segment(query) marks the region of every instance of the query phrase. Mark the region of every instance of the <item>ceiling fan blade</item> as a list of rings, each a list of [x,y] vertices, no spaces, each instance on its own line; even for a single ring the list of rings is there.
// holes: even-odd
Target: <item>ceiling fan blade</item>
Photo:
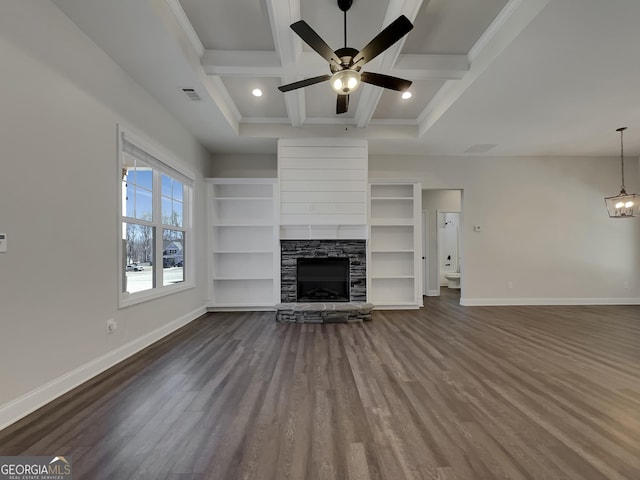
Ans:
[[[394,44],[414,28],[406,16],[402,15],[384,29],[363,48],[354,58],[354,63],[361,66],[367,63]]]
[[[349,95],[337,95],[337,100],[336,113],[339,114],[346,113],[348,109],[349,103]]]
[[[288,84],[277,87],[282,92],[286,92],[316,84],[330,79],[332,75],[323,75],[306,79]]]
[[[361,81],[367,83],[377,86],[388,89],[399,91],[403,91],[407,89],[411,86],[412,82],[408,80],[382,74],[370,72],[361,72]]]
[[[341,60],[324,40],[304,21],[301,20],[290,25],[290,28],[315,51],[330,63],[333,62],[339,66],[343,63]]]

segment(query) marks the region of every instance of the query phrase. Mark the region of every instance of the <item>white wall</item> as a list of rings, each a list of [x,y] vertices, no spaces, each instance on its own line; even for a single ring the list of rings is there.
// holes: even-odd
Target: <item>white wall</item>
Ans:
[[[371,177],[418,178],[425,189],[464,189],[462,206],[463,222],[461,233],[464,268],[462,302],[466,304],[521,303],[640,303],[640,222],[636,219],[609,219],[604,205],[603,196],[617,194],[619,187],[619,158],[584,158],[394,157],[370,155],[369,172]],[[638,158],[629,158],[624,162],[629,179],[636,180],[627,184],[629,191],[638,191]],[[482,232],[473,232],[473,225],[481,225]],[[507,281],[512,281],[513,289],[507,288]]]
[[[250,155],[228,154],[217,154],[212,157],[210,166],[207,172],[207,177],[218,178],[277,178],[277,155]]]
[[[118,310],[118,239],[116,203],[118,188],[116,125],[122,122],[158,142],[198,175],[195,190],[196,257],[204,257],[204,191],[202,177],[209,156],[198,142],[51,3],[41,0],[0,1],[0,166],[0,232],[8,234],[8,252],[0,255],[0,427],[102,368],[176,325],[175,320],[187,321],[204,311],[205,271],[197,269],[197,288],[125,309]],[[116,318],[118,330],[107,336],[106,319]]]

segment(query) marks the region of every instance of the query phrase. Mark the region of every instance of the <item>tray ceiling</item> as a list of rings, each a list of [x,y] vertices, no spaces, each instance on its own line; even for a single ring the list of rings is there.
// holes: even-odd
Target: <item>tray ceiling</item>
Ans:
[[[327,82],[283,94],[277,86],[329,72],[327,62],[300,40],[288,25],[303,18],[334,50],[343,46],[343,16],[335,0],[114,0],[52,0],[55,4],[116,62],[181,121],[212,152],[274,153],[277,138],[350,135],[369,139],[371,153],[463,155],[478,145],[494,145],[488,155],[616,155],[616,126],[630,126],[625,141],[630,156],[640,152],[640,112],[633,101],[640,78],[640,63],[633,61],[640,38],[640,2],[633,0],[428,0],[355,0],[347,18],[348,46],[359,49],[402,13],[415,24],[412,32],[367,65],[363,69],[413,80],[411,100],[402,100],[399,93],[364,84],[351,98],[348,114],[335,114],[336,97]],[[184,87],[193,89],[201,99],[193,102],[183,92]],[[251,95],[254,88],[262,89],[262,97]]]

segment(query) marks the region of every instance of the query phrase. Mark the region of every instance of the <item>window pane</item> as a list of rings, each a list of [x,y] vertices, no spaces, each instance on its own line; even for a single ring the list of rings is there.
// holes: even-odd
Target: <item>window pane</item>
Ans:
[[[173,225],[172,218],[173,220],[172,209],[172,204],[171,199],[163,196],[161,199],[162,217],[162,223],[166,225]]]
[[[175,230],[163,229],[163,286],[184,282],[184,232]]]
[[[127,168],[126,193],[126,209],[124,213],[127,217],[151,221],[153,208],[152,205],[153,185],[152,178],[153,172],[151,168],[147,167],[136,166]]]
[[[143,188],[136,188],[136,195],[135,216],[131,217],[134,218],[141,219],[151,221],[153,218],[153,205],[152,192]]]
[[[172,197],[172,187],[173,179],[170,177],[166,175],[162,174],[161,177],[162,190],[162,194],[163,196]]]
[[[127,184],[126,191],[126,208],[125,215],[131,218],[135,218],[135,190],[132,184]]]
[[[183,201],[183,184],[175,180],[174,179],[173,188],[173,199],[178,201],[181,202]]]
[[[173,222],[172,223],[173,226],[177,226],[182,227],[183,225],[183,204],[180,202],[174,201],[173,203],[172,218]]]
[[[169,176],[162,174],[161,176],[162,192],[162,223],[166,225],[177,226],[183,227],[183,205],[182,200],[184,187],[182,183]]]
[[[130,223],[123,223],[123,227],[125,234],[124,253],[126,257],[126,275],[122,291],[132,293],[154,288],[153,281],[154,235],[154,228],[147,226]]]
[[[149,190],[153,190],[153,178],[152,169],[148,167],[142,167],[138,166],[136,169],[136,177],[135,181],[136,185],[143,187]]]

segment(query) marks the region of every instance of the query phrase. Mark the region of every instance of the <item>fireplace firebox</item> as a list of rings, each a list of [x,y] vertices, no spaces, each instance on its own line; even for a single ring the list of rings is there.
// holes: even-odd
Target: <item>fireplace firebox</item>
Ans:
[[[349,273],[350,265],[349,258],[337,257],[339,258],[298,258],[296,268],[297,272],[296,276],[297,280],[297,302],[349,302]]]
[[[366,301],[366,240],[362,239],[288,239],[280,241],[281,247],[281,303],[307,303],[307,301],[299,300],[299,287],[297,277],[298,259],[316,259],[325,263],[334,259],[342,259],[348,267],[348,273],[345,277],[347,282],[348,295],[343,295],[348,299],[347,303],[352,302],[360,303]],[[323,299],[333,304],[334,300]]]

